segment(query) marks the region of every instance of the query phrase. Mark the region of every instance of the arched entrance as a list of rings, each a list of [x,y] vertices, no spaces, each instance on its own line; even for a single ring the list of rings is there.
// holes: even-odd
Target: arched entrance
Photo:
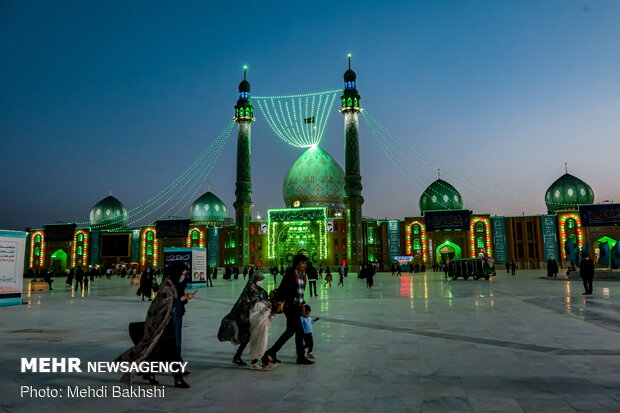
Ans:
[[[62,272],[66,271],[67,254],[61,249],[55,251],[51,256],[51,271]]]
[[[306,222],[300,222],[298,223],[292,223],[283,227],[277,235],[277,249],[278,261],[285,266],[292,265],[293,257],[298,253],[306,255],[309,261],[315,264],[319,262],[319,249],[320,247],[318,229],[310,223]]]
[[[461,253],[461,248],[456,244],[450,241],[446,241],[436,247],[436,258],[439,263],[443,262],[447,263],[449,261],[453,259],[460,259],[462,254]]]
[[[606,267],[611,267],[612,263],[611,256],[611,252],[614,247],[618,241],[612,238],[607,236],[603,236],[594,242],[593,246],[593,250],[595,255],[595,261],[598,265]]]

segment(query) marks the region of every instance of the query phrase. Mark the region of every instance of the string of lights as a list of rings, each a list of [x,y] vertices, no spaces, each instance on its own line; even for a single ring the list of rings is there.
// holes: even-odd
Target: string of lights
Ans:
[[[404,141],[394,134],[377,120],[372,114],[365,110],[363,116],[366,122],[374,127],[378,134],[386,136],[388,141],[392,145],[396,146],[395,152],[399,154],[403,153],[408,155],[412,155],[420,161],[421,163],[416,170],[417,173],[425,173],[425,167],[435,171],[440,169],[442,175],[446,176],[465,187],[483,195],[492,195],[494,200],[499,201],[526,209],[532,212],[540,211],[540,203],[526,198],[526,202],[516,200],[504,191],[484,184],[480,182],[467,177],[460,173],[452,171],[433,159],[427,156],[408,143]]]
[[[372,135],[395,167],[417,187],[422,191],[427,189],[429,183],[435,180],[428,172],[421,168],[412,169],[410,165],[411,161],[408,157],[408,152],[399,149],[389,144],[388,137],[378,126],[378,122],[374,122],[374,118],[367,117],[367,111],[362,111],[362,115],[368,126]],[[500,212],[494,207],[475,200],[467,200],[470,202],[483,208],[490,213],[498,214]],[[431,186],[430,190],[438,196],[443,195]],[[426,180],[423,180],[420,175],[426,176]]]
[[[167,216],[168,213],[187,198],[191,197],[191,193],[187,192],[181,197],[177,196],[188,183],[192,183],[192,188],[203,181],[212,170],[216,162],[220,156],[224,146],[234,127],[235,122],[231,121],[214,141],[180,174],[163,189],[146,201],[127,211],[130,219],[129,226],[139,222],[147,221],[146,218],[152,217],[160,209],[174,201],[176,203],[169,210],[155,218],[155,219]],[[106,224],[98,225],[98,229],[110,229],[119,225],[120,220],[112,220]],[[88,221],[77,224],[82,226],[91,224]]]
[[[297,147],[304,148],[319,144],[321,140],[339,90],[335,90],[295,95],[267,97],[255,97],[254,99],[268,124],[279,138],[290,145]]]

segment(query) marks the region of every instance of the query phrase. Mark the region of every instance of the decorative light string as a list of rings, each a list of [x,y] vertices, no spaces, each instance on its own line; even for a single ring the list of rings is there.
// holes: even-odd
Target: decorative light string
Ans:
[[[458,182],[464,186],[484,195],[492,195],[494,200],[499,200],[512,205],[524,208],[534,213],[540,211],[540,202],[535,201],[522,198],[526,201],[515,200],[513,196],[499,189],[488,186],[478,181],[468,178],[457,172],[453,172],[436,161],[420,152],[412,146],[395,135],[384,126],[371,114],[364,110],[363,114],[364,118],[369,125],[375,129],[378,134],[387,136],[391,144],[396,146],[396,153],[412,154],[424,164],[434,169],[441,168],[442,174],[444,173],[456,182]],[[418,168],[417,173],[423,172],[423,168]]]
[[[200,181],[209,175],[220,156],[224,146],[235,125],[235,121],[231,121],[220,134],[190,166],[186,169],[158,193],[143,203],[129,210],[128,213],[130,219],[129,226],[133,225],[139,222],[151,222],[158,218],[164,217],[177,206],[181,204],[179,211],[180,212],[189,198],[191,203],[192,192],[186,191],[180,196],[176,196],[189,184],[191,189],[203,182]],[[97,229],[111,229],[118,226],[119,220],[114,220],[111,222],[99,225]],[[154,215],[165,206],[173,203],[166,212]],[[89,221],[77,224],[80,225],[90,225]]]
[[[407,152],[395,148],[389,144],[385,134],[377,127],[377,123],[370,118],[366,116],[366,111],[362,111],[362,114],[369,127],[371,134],[379,144],[395,167],[417,187],[423,191],[429,188],[436,196],[443,196],[443,194],[435,189],[435,187],[428,187],[429,183],[434,181],[434,178],[421,168],[414,170],[410,167],[410,160],[407,156]],[[487,212],[492,212],[496,214],[499,212],[496,208],[474,200],[467,200],[474,204],[479,205],[484,208]],[[424,182],[419,174],[425,175],[428,179]],[[451,188],[446,188],[447,190]]]
[[[266,121],[278,137],[290,145],[303,148],[319,144],[321,140],[339,90],[334,90],[297,95],[266,97],[253,97],[254,100],[263,114]]]

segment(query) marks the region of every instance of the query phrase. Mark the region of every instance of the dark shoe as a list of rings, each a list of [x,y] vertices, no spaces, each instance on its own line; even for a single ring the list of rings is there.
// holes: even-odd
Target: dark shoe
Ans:
[[[183,380],[181,377],[180,379],[176,379],[174,382],[174,387],[179,388],[190,388],[190,385]]]
[[[188,376],[192,373],[191,372],[187,370],[183,372],[182,375],[184,377]]]
[[[156,380],[154,375],[152,374],[144,374],[142,377],[143,379],[148,381],[148,383],[154,385],[158,385],[159,383],[160,382]]]
[[[304,356],[300,356],[302,357],[298,357],[296,363],[299,364],[303,364],[307,365],[314,364],[314,361],[313,361],[309,359]]]
[[[239,357],[240,358],[234,358],[232,359],[232,363],[239,366],[247,366],[247,363],[245,362]]]

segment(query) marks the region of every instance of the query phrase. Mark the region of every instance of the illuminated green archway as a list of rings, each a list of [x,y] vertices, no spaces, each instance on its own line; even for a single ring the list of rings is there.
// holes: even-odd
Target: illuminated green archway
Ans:
[[[441,244],[437,246],[435,252],[436,260],[439,264],[442,260],[442,252],[446,258],[451,259],[460,259],[462,255],[461,248],[456,244],[450,241],[446,241]],[[441,251],[443,248],[447,248],[443,252]],[[453,257],[449,257],[450,254],[453,254]]]
[[[314,223],[310,222],[293,222],[284,225],[277,235],[277,262],[286,265],[292,265],[293,256],[305,250],[307,252],[307,256],[310,261],[314,263],[319,263],[319,251],[320,247],[319,232]]]
[[[612,249],[618,241],[614,239],[607,236],[605,236],[600,238],[594,243],[593,247],[596,248],[594,249],[599,248],[600,243],[608,242],[610,251]]]
[[[61,249],[60,249],[56,251],[51,255],[51,270],[55,270],[59,272],[63,272],[66,270],[67,254]]]

